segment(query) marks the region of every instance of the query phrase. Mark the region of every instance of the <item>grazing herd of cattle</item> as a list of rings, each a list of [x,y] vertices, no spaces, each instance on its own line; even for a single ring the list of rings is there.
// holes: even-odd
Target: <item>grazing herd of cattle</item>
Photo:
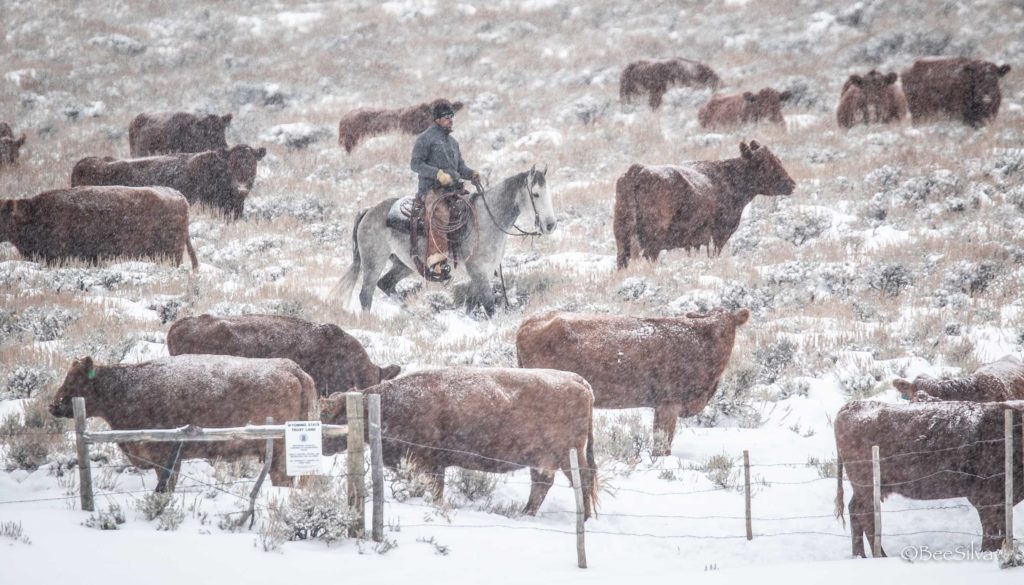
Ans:
[[[430,474],[441,497],[448,465],[498,473],[529,466],[533,483],[525,512],[536,514],[558,470],[569,476],[569,449],[587,454],[582,477],[587,517],[594,514],[598,482],[593,440],[593,408],[652,407],[662,455],[670,453],[678,417],[699,413],[712,398],[731,355],[737,328],[750,318],[749,310],[716,310],[679,317],[645,318],[553,312],[526,318],[515,334],[519,368],[446,368],[399,376],[400,366],[377,367],[357,340],[336,326],[265,314],[222,318],[205,315],[173,323],[166,338],[171,357],[133,365],[100,365],[87,358],[75,360],[49,408],[55,416],[71,416],[71,397],[85,396],[90,414],[104,418],[115,429],[237,426],[266,420],[317,420],[341,425],[348,420],[342,393],[353,389],[381,395],[385,464],[394,467],[406,456]],[[188,237],[188,205],[201,201],[238,220],[266,149],[240,145],[228,149],[224,133],[232,115],[141,114],[129,126],[130,159],[87,157],[74,164],[70,189],[51,190],[31,198],[0,200],[0,241],[12,241],[22,255],[51,263],[74,257],[90,261],[119,256],[169,257],[179,265],[186,250],[195,269],[198,263]],[[984,550],[996,548],[1002,536],[1001,448],[990,443],[1002,436],[1002,410],[1013,409],[1019,426],[1024,397],[1024,364],[1010,356],[957,380],[895,380],[895,387],[915,404],[894,405],[855,400],[838,411],[835,427],[839,466],[837,514],[842,515],[844,465],[855,493],[849,504],[854,554],[864,556],[862,535],[872,536],[870,447],[878,444],[885,459],[905,459],[882,466],[882,491],[922,500],[966,496],[982,517]],[[755,141],[740,144],[739,158],[661,166],[633,164],[616,182],[613,226],[619,269],[638,255],[653,261],[663,249],[706,247],[717,256],[738,226],[744,207],[757,195],[790,195],[797,186],[770,149]],[[928,58],[900,73],[851,75],[843,87],[836,114],[839,125],[899,122],[909,113],[914,123],[943,115],[976,127],[994,118],[1000,105],[999,80],[1010,66],[962,58]],[[699,84],[717,90],[722,80],[709,66],[685,59],[633,62],[621,73],[621,100],[646,93],[651,108],[658,108],[668,87]],[[781,106],[791,95],[766,87],[756,93],[714,97],[697,112],[702,128],[762,122],[783,123]],[[339,143],[349,153],[364,137],[394,131],[416,134],[429,127],[433,102],[399,110],[355,110],[339,123]],[[262,450],[257,441],[185,446],[182,457],[235,457]],[[169,444],[136,443],[123,446],[134,465],[159,469],[172,459]],[[25,135],[15,140],[9,125],[0,123],[0,166],[16,163]],[[277,458],[270,477],[275,484],[287,480]],[[344,449],[344,439],[325,442],[328,454]],[[1024,473],[1016,483],[1015,503],[1024,498]],[[157,488],[168,488],[169,470],[163,470]]]

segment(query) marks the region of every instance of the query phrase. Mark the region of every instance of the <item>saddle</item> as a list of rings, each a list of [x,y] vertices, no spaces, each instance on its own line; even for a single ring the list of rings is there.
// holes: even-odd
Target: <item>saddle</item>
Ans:
[[[428,280],[439,282],[447,282],[450,278],[451,268],[467,256],[462,245],[468,234],[469,225],[472,215],[469,193],[459,185],[440,192],[448,207],[447,221],[442,225],[426,226],[424,207],[412,195],[397,199],[388,210],[385,221],[386,226],[399,232],[410,236],[410,253],[416,264],[417,271]],[[447,257],[451,264],[446,264],[439,273],[431,272],[423,263],[422,258],[428,254],[426,243],[427,237],[441,237],[445,239]]]

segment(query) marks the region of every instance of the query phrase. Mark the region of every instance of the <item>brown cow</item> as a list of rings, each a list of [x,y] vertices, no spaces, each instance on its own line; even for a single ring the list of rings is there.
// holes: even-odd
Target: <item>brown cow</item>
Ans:
[[[27,258],[41,260],[49,264],[68,259],[80,259],[95,263],[101,258],[131,257],[172,258],[176,266],[181,263],[184,248],[188,253],[194,270],[198,268],[198,262],[190,240],[188,228],[188,201],[177,191],[164,187],[137,188],[118,186],[102,187],[80,187],[43,192],[31,198],[7,200],[0,200],[0,242],[9,241]]]
[[[865,557],[863,536],[867,536],[869,546],[874,548],[872,445],[879,445],[882,499],[894,493],[910,499],[929,500],[965,497],[978,512],[982,527],[982,551],[997,550],[1003,538],[1005,524],[1004,515],[1005,476],[1004,451],[1004,410],[1014,410],[1014,442],[1019,447],[1013,450],[1014,504],[1024,500],[1024,480],[1020,454],[1022,401],[986,403],[946,402],[892,405],[874,401],[851,401],[839,409],[834,425],[838,457],[838,485],[835,503],[837,517],[843,518],[843,469],[845,465],[853,491],[849,506],[853,556]]]
[[[117,159],[110,157],[87,157],[80,160],[74,166],[71,179],[72,186],[96,185],[115,185],[138,186],[160,185],[178,190],[193,204],[199,202],[221,209],[228,218],[239,219],[244,211],[245,200],[252,188],[256,177],[258,163],[266,154],[265,148],[254,149],[246,145],[237,145],[229,149],[223,149],[201,152],[128,159]]]
[[[593,388],[596,408],[620,408],[651,407],[655,409],[654,432],[664,434],[661,455],[670,454],[678,417],[695,415],[701,412],[712,397],[733,350],[736,328],[749,320],[750,310],[742,309],[731,313],[721,308],[703,315],[692,313],[684,317],[644,318],[609,315],[551,312],[527,318],[519,327],[516,337],[519,366],[526,368],[548,368],[574,372],[584,377]]]
[[[893,384],[904,397],[912,402],[937,400],[946,401],[962,401],[989,402],[1013,400],[1024,400],[1024,362],[1012,355],[1007,355],[992,363],[981,366],[970,376],[952,379],[938,379],[925,375],[918,376],[913,382],[902,379],[893,380]]]
[[[532,487],[524,512],[532,516],[538,511],[560,468],[571,481],[569,449],[576,448],[579,455],[586,518],[593,515],[597,496],[597,471],[593,448],[592,408],[595,396],[586,381],[578,375],[563,371],[496,368],[453,367],[439,370],[421,371],[368,388],[365,394],[380,394],[384,464],[395,468],[404,456],[432,475],[436,501],[443,501],[444,469],[449,466],[494,473],[504,473],[525,467],[531,468]],[[322,401],[323,421],[332,424],[347,424],[344,394],[337,393]],[[326,441],[325,454],[345,449],[345,440]]]
[[[167,334],[167,346],[171,355],[190,354],[216,354],[255,358],[285,358],[293,360],[314,379],[319,395],[325,396],[338,391],[360,390],[397,376],[401,369],[397,364],[381,368],[374,364],[359,341],[334,324],[317,324],[291,317],[272,315],[249,315],[229,317],[217,317],[205,314],[200,316],[180,319],[171,326]]]
[[[0,166],[16,164],[18,160],[21,146],[23,146],[27,137],[25,133],[16,139],[11,128],[6,122],[0,122]]]
[[[708,66],[699,62],[683,58],[671,58],[657,61],[642,60],[633,62],[626,66],[620,77],[620,98],[623,103],[629,103],[633,95],[649,93],[649,107],[656,109],[660,107],[664,95],[671,86],[682,86],[703,85],[715,90],[720,85],[720,77]]]
[[[896,84],[898,77],[894,71],[884,75],[876,70],[872,70],[863,76],[854,74],[850,76],[843,86],[839,103],[837,107],[837,120],[840,127],[849,128],[859,123],[867,124],[899,122],[907,116],[906,99],[902,91]]]
[[[182,112],[141,113],[130,123],[129,130],[130,156],[141,157],[159,154],[203,152],[227,147],[225,132],[232,119],[232,114],[199,116]]]
[[[313,380],[292,361],[284,359],[257,359],[209,355],[189,355],[158,359],[146,363],[104,366],[94,365],[90,357],[74,361],[50,408],[52,415],[62,417],[73,417],[72,397],[84,397],[87,415],[102,417],[113,430],[172,429],[187,425],[209,428],[239,427],[249,424],[264,425],[267,417],[273,417],[275,423],[319,419],[319,405]],[[248,455],[264,455],[266,440],[185,443],[173,469],[176,476],[182,459],[219,457],[235,459]],[[158,492],[166,485],[173,491],[173,477],[168,485],[168,469],[174,444],[167,442],[121,443],[130,461],[140,468],[158,468]],[[286,486],[285,460],[282,439],[275,442],[270,474],[273,484]]]
[[[461,101],[450,102],[445,99],[438,99],[433,101],[399,109],[376,109],[360,108],[347,113],[341,119],[339,125],[339,144],[349,153],[366,137],[395,132],[416,135],[428,129],[433,122],[432,111],[435,106],[447,103],[456,113],[465,106]]]
[[[619,269],[627,267],[629,260],[640,252],[648,260],[655,261],[661,251],[680,247],[688,250],[708,246],[708,253],[718,255],[738,226],[744,208],[758,194],[771,196],[792,194],[795,184],[778,159],[769,149],[753,141],[748,145],[740,142],[741,158],[716,161],[693,161],[674,166],[651,166],[634,164],[617,180],[613,227],[618,252],[617,261]]]
[[[781,103],[787,101],[793,96],[790,91],[779,92],[771,88],[764,88],[756,93],[746,92],[742,94],[712,97],[709,101],[701,106],[698,112],[698,118],[702,128],[721,128],[765,121],[784,126],[785,121],[781,109]]]
[[[901,73],[902,84],[912,119],[915,124],[929,119],[941,117],[959,119],[974,127],[979,127],[996,117],[1001,101],[999,79],[1007,74],[1011,68],[1008,64],[999,66],[990,62],[960,57],[933,57],[918,60],[909,68]]]

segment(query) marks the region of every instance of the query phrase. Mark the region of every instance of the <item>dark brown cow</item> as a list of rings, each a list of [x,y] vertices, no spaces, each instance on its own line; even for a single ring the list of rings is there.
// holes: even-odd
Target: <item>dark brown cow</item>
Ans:
[[[934,118],[947,118],[960,119],[968,125],[979,127],[996,117],[1002,99],[998,80],[1012,69],[1008,63],[1000,66],[990,62],[960,57],[935,57],[916,60],[912,66],[901,73],[902,85],[914,124]]]
[[[749,320],[750,310],[743,309],[730,313],[722,308],[706,314],[689,314],[685,317],[643,318],[608,315],[551,312],[527,318],[519,327],[516,337],[519,365],[525,368],[548,368],[574,372],[584,377],[593,388],[596,408],[618,408],[652,407],[655,411],[654,430],[665,435],[662,455],[670,454],[678,417],[695,415],[701,412],[712,397],[733,350],[736,328]]]
[[[717,90],[721,78],[708,66],[699,62],[682,58],[672,58],[658,61],[641,60],[629,63],[620,76],[620,98],[623,103],[630,103],[632,96],[645,93],[649,94],[649,106],[653,109],[659,108],[665,93],[671,86],[688,86],[703,85]]]
[[[17,164],[20,152],[20,148],[24,145],[27,137],[25,133],[16,139],[11,128],[6,122],[0,122],[0,166]]]
[[[178,191],[163,187],[138,188],[117,186],[103,187],[81,187],[44,192],[30,198],[0,201],[0,242],[11,241],[23,256],[50,264],[69,259],[80,259],[95,263],[101,258],[137,257],[170,258],[179,266],[186,248],[194,270],[199,266],[190,238],[188,228],[188,202]]]
[[[938,379],[925,375],[918,376],[913,382],[902,379],[893,380],[893,384],[904,397],[912,402],[936,400],[987,402],[1014,400],[1024,400],[1024,362],[1012,355],[1007,355],[992,363],[981,366],[972,374],[965,377],[950,379]]]
[[[737,228],[744,208],[758,194],[771,196],[792,194],[796,185],[778,159],[769,149],[754,141],[749,144],[740,143],[741,158],[716,161],[693,161],[674,166],[651,166],[635,164],[617,180],[613,227],[618,252],[617,261],[619,269],[627,267],[630,259],[641,253],[648,260],[655,261],[661,251],[674,248],[697,249],[708,245],[708,252],[717,255]]]
[[[193,153],[227,148],[225,132],[232,119],[232,114],[198,116],[193,114],[180,112],[141,113],[130,123],[129,130],[130,156],[141,157],[159,154],[182,153]]]
[[[756,93],[746,92],[742,94],[723,96],[716,96],[700,107],[697,115],[702,128],[721,128],[740,125],[757,123],[765,121],[781,125],[785,123],[781,108],[781,104],[791,98],[792,94],[788,91],[779,92],[771,88],[764,88]]]
[[[229,149],[222,149],[198,153],[189,153],[129,159],[117,159],[110,157],[87,157],[80,160],[74,166],[71,179],[72,186],[96,185],[115,185],[138,186],[160,185],[178,190],[193,204],[200,202],[221,209],[227,217],[239,219],[244,211],[245,200],[252,188],[256,177],[258,163],[266,154],[265,148],[254,149],[246,145],[237,145]]]
[[[560,468],[571,480],[569,451],[574,447],[579,455],[586,518],[593,515],[597,496],[597,478],[593,447],[592,411],[594,396],[590,386],[578,375],[563,371],[454,367],[439,370],[421,371],[368,388],[365,394],[380,394],[384,464],[395,468],[404,456],[435,478],[435,500],[443,501],[444,469],[450,466],[494,473],[504,473],[529,466],[533,485],[524,512],[533,515],[538,511]],[[347,424],[344,394],[335,394],[321,402],[324,423]],[[346,446],[344,439],[325,442],[325,453],[338,452]]]
[[[1014,504],[1024,500],[1024,476],[1021,465],[1021,416],[1024,412],[1024,401],[987,403],[944,402],[892,405],[874,401],[852,401],[839,409],[834,425],[838,457],[838,486],[835,504],[837,517],[842,518],[844,496],[842,473],[845,466],[853,491],[849,506],[853,556],[866,557],[863,538],[866,534],[870,548],[874,546],[872,446],[879,445],[881,497],[897,494],[910,499],[929,500],[965,497],[978,512],[982,527],[982,551],[997,550],[1004,537],[1005,456],[1004,449],[1004,410],[1014,410]]]
[[[378,109],[360,108],[347,113],[342,118],[339,124],[339,143],[349,154],[364,138],[394,132],[417,135],[429,128],[433,122],[432,117],[432,109],[438,104],[448,104],[456,113],[465,106],[461,101],[450,102],[445,99],[438,99],[433,101],[399,109]]]
[[[324,396],[340,391],[361,390],[397,376],[400,371],[400,366],[392,365],[382,368],[374,364],[359,341],[334,324],[317,324],[291,317],[272,315],[249,315],[230,317],[217,317],[206,314],[200,316],[180,319],[171,326],[167,334],[167,346],[171,355],[190,354],[217,354],[256,358],[285,358],[293,360],[314,379],[319,395]]]
[[[270,416],[278,425],[288,421],[319,420],[319,405],[313,380],[292,361],[284,359],[256,359],[209,355],[190,355],[158,359],[146,363],[105,366],[95,365],[90,357],[74,361],[50,408],[53,416],[72,417],[72,397],[84,397],[87,415],[103,418],[113,430],[172,429],[187,425],[209,428],[237,427],[252,424],[263,425]],[[263,456],[266,441],[185,442],[173,472],[179,471],[181,459],[219,457],[235,459],[248,455]],[[164,442],[120,443],[132,464],[142,468],[159,468],[170,463],[174,443]],[[274,485],[287,485],[283,439],[275,443],[270,475]],[[167,472],[160,470],[157,492],[167,483]],[[173,479],[168,487],[173,490]]]
[[[888,123],[899,122],[907,116],[906,99],[902,91],[896,84],[898,77],[894,71],[884,75],[876,70],[872,70],[865,75],[851,75],[844,84],[837,110],[837,120],[840,127],[849,128],[857,124]]]

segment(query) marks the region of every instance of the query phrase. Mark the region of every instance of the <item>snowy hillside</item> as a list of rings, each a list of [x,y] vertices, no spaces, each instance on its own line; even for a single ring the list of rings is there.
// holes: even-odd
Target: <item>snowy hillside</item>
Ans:
[[[990,556],[970,562],[903,562],[897,557],[909,547],[980,554],[980,521],[966,499],[916,501],[894,496],[882,505],[886,560],[851,560],[849,528],[835,518],[835,413],[848,400],[868,397],[899,403],[892,378],[967,373],[1004,355],[1024,351],[1024,2],[1009,0],[625,2],[403,0],[390,2],[40,2],[5,0],[0,32],[0,120],[29,135],[18,166],[0,168],[0,198],[21,198],[68,185],[73,164],[85,155],[128,157],[127,125],[139,112],[172,110],[233,115],[227,142],[267,147],[242,220],[227,224],[214,210],[193,207],[189,231],[202,267],[133,260],[48,267],[23,259],[9,243],[0,246],[0,581],[50,583],[277,581],[290,578],[597,583],[647,576],[713,584],[739,581],[861,583],[867,580],[943,583],[1020,581],[1021,569],[1000,571]],[[652,457],[651,410],[596,411],[595,428],[601,487],[598,518],[586,522],[589,570],[576,569],[574,494],[561,474],[536,518],[518,514],[529,493],[529,471],[493,476],[448,469],[445,503],[423,496],[415,471],[387,476],[386,545],[352,539],[283,541],[277,521],[296,502],[298,489],[264,487],[256,527],[249,531],[230,525],[247,502],[257,464],[189,461],[170,503],[152,497],[156,474],[131,468],[116,447],[94,449],[97,513],[78,510],[76,457],[68,420],[51,418],[45,408],[74,358],[90,354],[97,363],[139,362],[165,355],[167,327],[181,316],[267,312],[335,323],[359,339],[377,364],[401,363],[404,372],[449,365],[516,366],[515,331],[524,317],[547,310],[670,316],[718,307],[751,309],[714,400],[700,415],[681,420],[670,457]],[[367,139],[349,155],[337,143],[338,119],[357,107],[404,107],[441,96],[466,103],[453,122],[464,157],[491,182],[545,164],[559,224],[551,235],[510,240],[503,269],[510,304],[491,319],[462,311],[466,274],[447,287],[407,278],[392,298],[377,292],[371,314],[357,313],[358,301],[329,294],[352,259],[352,225],[357,211],[387,197],[414,193],[416,182],[408,162],[414,137],[394,134]],[[616,180],[633,163],[663,164],[738,157],[740,142],[753,139],[771,148],[798,185],[792,196],[754,198],[720,258],[674,250],[616,272],[612,217]],[[1008,64],[998,119],[978,131],[957,123],[837,128],[834,111],[841,86],[851,73],[900,71],[924,55],[965,55]],[[696,121],[710,89],[673,88],[660,110],[619,103],[619,73],[631,60],[683,56],[712,65],[729,94],[771,86],[795,94],[782,108],[787,124],[708,133]],[[751,453],[753,539],[745,539],[742,451]],[[335,477],[344,474],[343,457],[324,462]],[[1015,532],[1024,536],[1024,509],[1017,507]]]

